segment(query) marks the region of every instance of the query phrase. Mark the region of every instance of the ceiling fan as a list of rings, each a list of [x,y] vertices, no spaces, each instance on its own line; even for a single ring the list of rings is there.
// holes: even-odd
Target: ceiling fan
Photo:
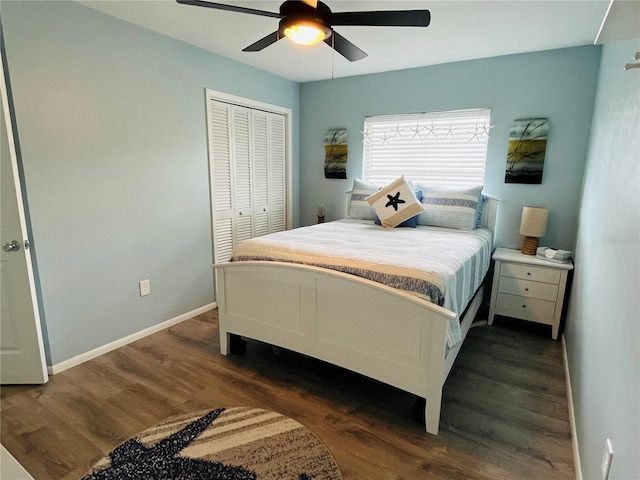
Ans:
[[[318,0],[288,0],[281,4],[278,13],[243,7],[200,0],[176,0],[181,4],[204,7],[275,18],[280,18],[279,29],[243,49],[243,51],[253,52],[261,50],[286,36],[296,43],[302,45],[312,45],[323,41],[347,59],[352,62],[365,58],[367,54],[333,29],[334,26],[381,26],[404,27],[427,27],[430,22],[430,10],[363,11],[333,13],[327,5]]]

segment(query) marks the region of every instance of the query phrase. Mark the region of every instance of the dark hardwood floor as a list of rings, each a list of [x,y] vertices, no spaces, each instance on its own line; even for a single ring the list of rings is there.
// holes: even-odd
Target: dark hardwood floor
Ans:
[[[473,327],[445,385],[439,436],[430,435],[410,417],[414,396],[322,362],[286,351],[276,356],[268,345],[249,341],[246,356],[220,356],[218,346],[217,311],[211,311],[51,377],[48,384],[41,386],[2,386],[0,418],[2,444],[19,460],[35,479],[78,479],[100,458],[128,438],[170,416],[200,409],[230,406],[253,406],[273,410],[291,417],[310,428],[331,450],[346,479],[483,479],[490,480],[545,479],[575,479],[560,341],[552,341],[546,327],[496,319],[494,326]]]

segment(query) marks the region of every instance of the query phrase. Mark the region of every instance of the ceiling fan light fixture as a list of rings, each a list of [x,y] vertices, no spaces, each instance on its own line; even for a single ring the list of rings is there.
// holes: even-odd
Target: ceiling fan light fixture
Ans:
[[[299,20],[297,21],[293,21],[282,27],[283,34],[295,43],[301,45],[314,45],[323,41],[330,36],[332,30],[321,23],[309,20]]]
[[[280,19],[278,29],[243,49],[246,52],[258,52],[286,37],[300,45],[313,45],[323,41],[352,63],[367,57],[367,54],[333,29],[334,26],[371,26],[394,27],[427,27],[430,23],[430,10],[357,11],[333,13],[329,7],[320,0],[286,0],[280,5],[279,13],[204,0],[175,0],[179,3],[183,4]]]

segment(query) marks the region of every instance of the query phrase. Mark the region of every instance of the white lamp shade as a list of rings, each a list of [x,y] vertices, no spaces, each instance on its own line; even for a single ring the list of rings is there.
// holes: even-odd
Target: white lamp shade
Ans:
[[[546,231],[548,216],[548,209],[541,207],[524,206],[523,209],[519,234],[529,237],[542,237],[545,235]]]

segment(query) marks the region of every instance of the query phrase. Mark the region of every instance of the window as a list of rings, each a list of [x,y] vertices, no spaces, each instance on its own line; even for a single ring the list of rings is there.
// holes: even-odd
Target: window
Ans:
[[[384,185],[402,175],[411,180],[438,186],[465,187],[483,185],[490,123],[490,109],[474,109],[468,110],[366,117],[363,134],[363,178],[370,183]]]

